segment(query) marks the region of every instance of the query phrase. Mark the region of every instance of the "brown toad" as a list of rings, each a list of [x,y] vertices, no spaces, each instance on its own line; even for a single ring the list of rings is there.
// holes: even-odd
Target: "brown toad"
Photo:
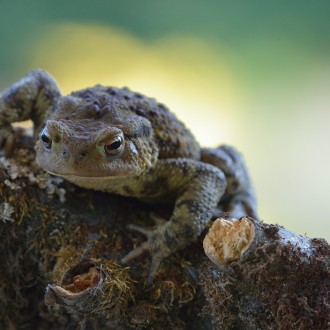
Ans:
[[[152,260],[150,275],[151,279],[163,258],[188,245],[200,235],[216,209],[230,211],[233,216],[238,217],[245,215],[256,216],[255,197],[241,156],[231,147],[223,146],[213,149],[201,148],[189,130],[164,106],[152,99],[124,88],[97,86],[74,92],[68,96],[62,96],[56,83],[49,74],[41,70],[31,72],[0,94],[0,144],[7,155],[14,144],[11,123],[24,120],[31,119],[34,123],[35,134],[39,136],[36,146],[37,162],[43,169],[51,174],[62,177],[81,187],[114,193],[152,202],[166,202],[174,204],[174,210],[170,219],[153,230],[133,227],[147,236],[147,241],[124,257],[122,261],[125,263],[146,251],[151,254]]]

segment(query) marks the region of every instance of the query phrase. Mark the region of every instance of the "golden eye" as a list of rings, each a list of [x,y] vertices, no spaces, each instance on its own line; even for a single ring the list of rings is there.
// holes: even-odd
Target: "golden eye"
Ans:
[[[106,141],[104,145],[104,149],[106,153],[106,154],[111,155],[115,155],[119,152],[118,151],[122,145],[123,141],[123,138],[120,136],[116,136],[110,140]]]
[[[52,141],[48,134],[48,133],[47,129],[44,129],[41,134],[40,137],[43,144],[46,149],[50,149],[52,144]]]

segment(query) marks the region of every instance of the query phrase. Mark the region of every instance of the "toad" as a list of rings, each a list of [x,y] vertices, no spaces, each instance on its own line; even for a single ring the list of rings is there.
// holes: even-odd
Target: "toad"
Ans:
[[[188,129],[167,107],[153,99],[125,88],[106,87],[99,85],[74,92],[67,96],[62,95],[56,82],[48,73],[42,70],[34,70],[0,94],[0,145],[5,155],[9,155],[14,143],[12,123],[29,119],[33,121],[36,140],[36,161],[44,170],[53,175],[62,177],[80,187],[128,196],[152,203],[168,202],[175,206],[171,218],[152,229],[130,226],[146,236],[146,241],[134,249],[123,258],[121,262],[126,263],[147,251],[151,256],[151,263],[149,277],[150,282],[162,260],[177,251],[186,247],[197,239],[204,229],[216,210],[224,210],[237,218],[248,215],[256,218],[256,208],[255,197],[245,165],[241,156],[234,148],[224,145],[217,148],[202,148]]]

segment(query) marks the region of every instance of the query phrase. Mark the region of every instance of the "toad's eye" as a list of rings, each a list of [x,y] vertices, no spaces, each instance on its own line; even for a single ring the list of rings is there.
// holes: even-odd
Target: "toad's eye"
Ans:
[[[116,155],[118,152],[123,143],[123,139],[121,136],[117,136],[105,142],[104,147],[106,154],[111,155]]]
[[[46,149],[50,149],[52,144],[52,142],[51,138],[50,138],[47,130],[45,129],[44,129],[41,134],[40,137],[44,146]]]

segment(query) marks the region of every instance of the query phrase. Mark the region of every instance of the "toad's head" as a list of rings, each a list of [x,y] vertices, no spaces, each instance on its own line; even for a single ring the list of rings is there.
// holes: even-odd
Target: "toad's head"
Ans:
[[[40,134],[36,146],[37,162],[45,171],[72,181],[83,180],[83,178],[96,178],[100,180],[107,178],[119,178],[139,175],[154,165],[158,156],[158,150],[153,138],[153,131],[149,120],[134,113],[125,102],[115,98],[108,94],[101,85],[96,87],[75,93],[69,96],[61,97],[53,114]]]

